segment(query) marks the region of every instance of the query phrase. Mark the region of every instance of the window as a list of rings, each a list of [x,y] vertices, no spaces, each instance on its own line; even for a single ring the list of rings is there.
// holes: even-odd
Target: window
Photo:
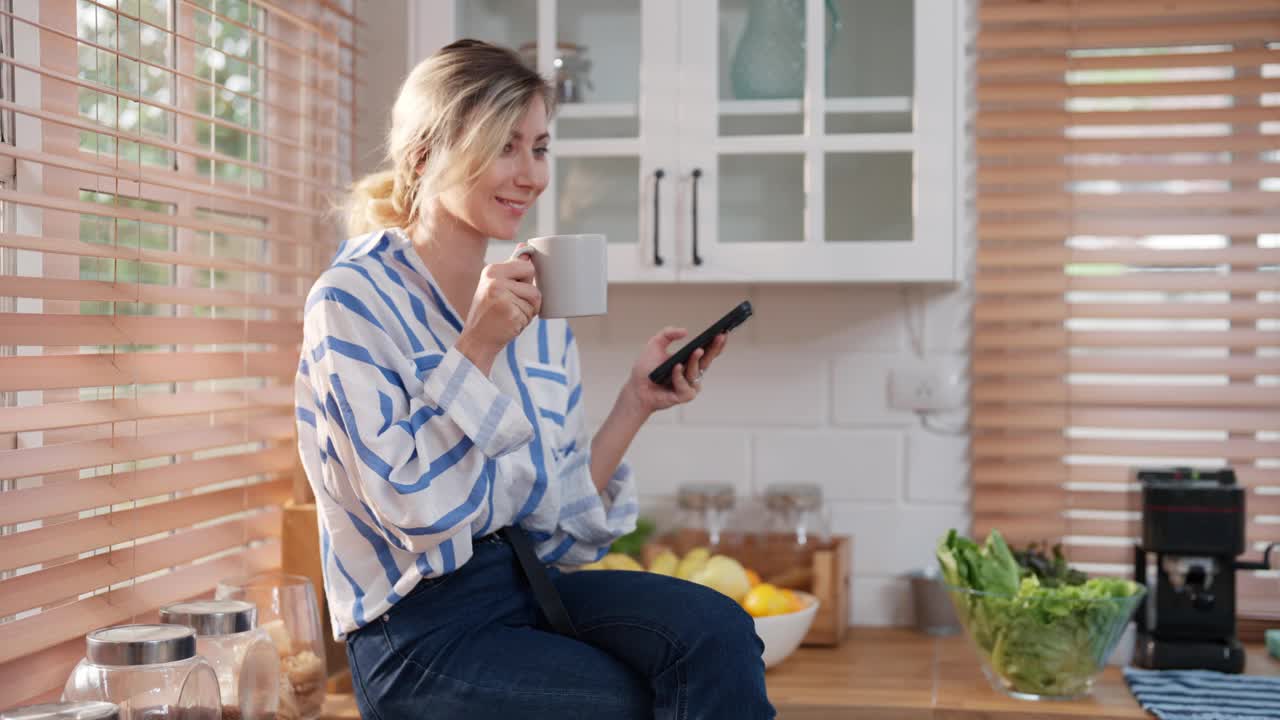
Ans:
[[[0,15],[0,58],[14,58],[12,19]],[[0,102],[11,102],[15,96],[13,67],[11,63],[0,64]],[[0,192],[14,187],[16,164],[12,157],[0,153]],[[12,146],[14,142],[13,112],[0,107],[0,146]],[[16,254],[11,250],[0,245],[0,277],[16,273]],[[11,212],[4,201],[0,201],[0,234],[10,232]],[[17,437],[15,433],[0,432],[0,452],[15,449]],[[0,392],[0,408],[10,407],[16,404],[16,396],[10,392]],[[14,308],[14,299],[0,296],[0,312],[12,312]],[[0,357],[13,354],[13,348],[0,343]],[[6,0],[0,3],[0,9],[7,13],[12,12],[11,3]],[[7,489],[6,481],[0,481],[0,488]],[[6,531],[0,527],[0,534]]]
[[[0,179],[0,344],[0,441],[0,575],[0,677],[24,672],[34,681],[0,686],[0,708],[54,696],[83,648],[83,633],[106,624],[145,620],[162,604],[207,593],[222,576],[280,564],[280,505],[291,496],[297,474],[291,401],[304,295],[337,246],[339,227],[326,213],[336,192],[349,181],[354,69],[353,3],[237,0],[56,0],[10,5],[0,0],[1,16],[35,44],[3,61],[0,91],[19,90],[0,104],[0,156],[17,168],[17,184]],[[13,34],[0,33],[8,52]]]
[[[979,10],[977,112],[979,248],[973,355],[973,458],[975,531],[998,528],[1019,541],[1063,539],[1072,559],[1100,572],[1130,572],[1140,512],[1129,469],[1136,466],[1233,466],[1247,491],[1247,538],[1252,551],[1280,539],[1280,218],[1280,8],[1273,2],[1192,3],[1110,2],[1037,3],[985,1]],[[1263,609],[1268,593],[1274,609],[1274,579],[1241,578],[1241,614]]]

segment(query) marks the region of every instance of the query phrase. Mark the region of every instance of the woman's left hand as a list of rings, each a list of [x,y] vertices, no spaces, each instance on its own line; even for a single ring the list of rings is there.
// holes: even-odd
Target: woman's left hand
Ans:
[[[633,366],[630,376],[622,392],[632,400],[642,412],[651,413],[693,400],[701,390],[702,377],[727,344],[727,334],[721,334],[704,350],[695,350],[687,365],[677,364],[672,372],[671,386],[656,385],[647,376],[671,355],[668,348],[672,343],[687,336],[687,329],[667,327],[649,339]]]

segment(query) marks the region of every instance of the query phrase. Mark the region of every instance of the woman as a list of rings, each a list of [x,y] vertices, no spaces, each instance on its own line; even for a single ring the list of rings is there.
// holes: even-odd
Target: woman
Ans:
[[[523,215],[547,184],[548,121],[554,95],[547,83],[508,50],[466,39],[445,47],[411,71],[395,103],[389,140],[390,169],[357,182],[351,202],[351,235],[309,294],[296,396],[300,452],[319,507],[325,586],[336,636],[345,638],[359,706],[365,718],[772,718],[765,692],[761,648],[751,620],[731,599],[705,587],[655,574],[605,571],[562,573],[550,564],[576,565],[596,560],[636,524],[636,486],[621,457],[651,413],[694,399],[702,373],[725,347],[723,336],[676,371],[671,389],[654,385],[646,377],[685,331],[668,327],[647,341],[605,422],[592,437],[584,427],[578,347],[565,321],[538,319],[540,298],[527,257],[485,266],[487,238],[513,239]],[[531,541],[535,551],[523,569],[515,554]],[[530,590],[539,577],[550,589]]]

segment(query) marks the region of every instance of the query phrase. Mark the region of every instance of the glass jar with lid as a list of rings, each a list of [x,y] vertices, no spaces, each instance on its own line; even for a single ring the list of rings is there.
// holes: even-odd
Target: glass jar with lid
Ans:
[[[724,533],[728,526],[735,504],[735,491],[733,485],[726,483],[683,484],[677,490],[677,502],[680,512],[680,524],[682,528],[700,530],[706,534],[708,543],[711,548],[716,548],[721,545]]]
[[[63,701],[105,701],[119,705],[120,720],[219,720],[221,705],[218,681],[212,666],[196,652],[196,632],[189,627],[161,624],[139,624],[107,627],[90,632],[86,637],[86,656],[75,666],[64,688]]]
[[[820,485],[805,483],[781,483],[768,486],[764,493],[764,502],[768,515],[769,532],[784,535],[798,548],[806,548],[816,542],[825,543],[830,540],[829,524]]]
[[[68,702],[50,703],[20,707],[0,712],[0,720],[120,720],[119,707],[113,703],[97,701],[86,701],[84,702]]]
[[[197,650],[213,667],[218,677],[222,701],[222,720],[274,720],[278,708],[280,669],[276,650],[267,633],[256,625],[257,607],[248,602],[239,600],[201,600],[172,604],[161,609],[160,618],[163,623],[192,627],[197,634]]]
[[[762,498],[767,516],[764,526],[768,529],[761,542],[771,560],[767,578],[772,584],[789,589],[811,591],[814,583],[813,559],[816,551],[829,547],[831,539],[827,512],[824,506],[821,487],[815,484],[803,483],[778,483],[766,487]]]

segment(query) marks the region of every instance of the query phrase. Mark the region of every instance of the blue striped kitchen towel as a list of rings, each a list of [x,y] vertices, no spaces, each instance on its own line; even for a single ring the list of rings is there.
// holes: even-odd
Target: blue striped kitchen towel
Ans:
[[[1201,670],[1145,670],[1126,667],[1123,673],[1131,691],[1143,709],[1163,720],[1280,720],[1280,677],[1237,675]]]

